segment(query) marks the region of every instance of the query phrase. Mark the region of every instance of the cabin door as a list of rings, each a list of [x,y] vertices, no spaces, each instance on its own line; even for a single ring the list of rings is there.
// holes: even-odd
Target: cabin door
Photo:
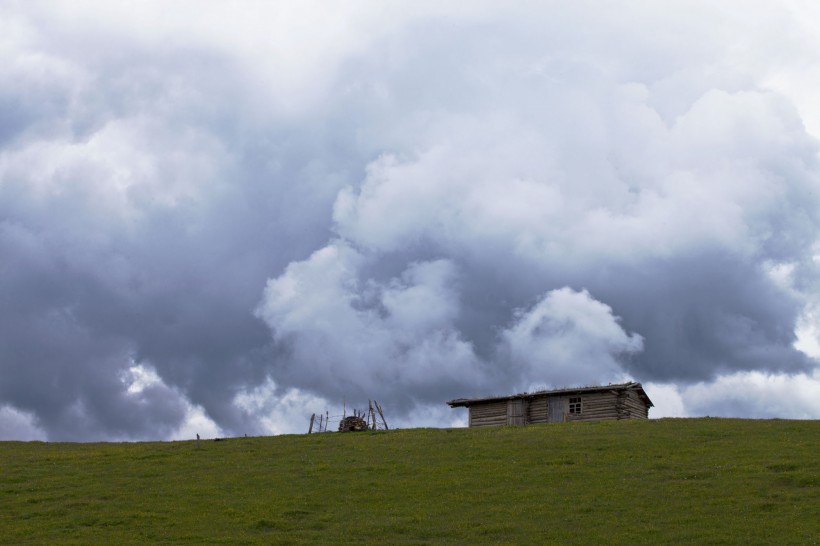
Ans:
[[[548,397],[548,422],[564,422],[565,420],[567,401],[565,397],[556,396]]]
[[[524,412],[524,404],[522,399],[514,399],[512,400],[508,400],[507,411],[507,425],[525,425]]]

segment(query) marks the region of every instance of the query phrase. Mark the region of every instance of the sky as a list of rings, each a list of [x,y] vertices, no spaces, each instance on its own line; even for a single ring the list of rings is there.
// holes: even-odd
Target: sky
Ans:
[[[311,413],[338,414],[378,399],[392,427],[466,426],[466,411],[445,406],[449,399],[508,394],[549,388],[640,381],[654,402],[650,417],[820,418],[820,16],[818,4],[807,1],[427,2],[0,1],[0,440],[127,441],[306,432]]]

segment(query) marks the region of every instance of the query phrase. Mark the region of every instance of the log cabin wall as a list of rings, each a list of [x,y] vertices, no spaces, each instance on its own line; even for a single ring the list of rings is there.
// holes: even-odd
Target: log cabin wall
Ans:
[[[576,399],[580,398],[580,413],[573,413],[567,412],[565,421],[585,421],[614,420],[619,419],[617,405],[617,394],[611,390],[605,392],[587,393],[569,397],[572,399]]]
[[[638,383],[633,383],[596,387],[584,387],[577,389],[564,389],[496,398],[471,400],[459,399],[448,402],[452,407],[469,407],[469,426],[499,426],[557,422],[635,419],[647,419],[651,401]]]
[[[636,392],[632,391],[621,391],[619,394],[621,413],[618,419],[648,419],[648,407]]]
[[[471,405],[469,408],[469,427],[484,426],[498,426],[507,424],[507,400],[500,400],[481,404]]]
[[[533,424],[538,423],[544,423],[548,422],[548,397],[543,396],[534,398],[530,402],[529,407],[528,422]]]
[[[549,399],[553,399],[553,405],[559,405],[563,408],[561,416],[554,416],[553,422],[588,421],[632,419],[648,419],[648,408],[635,392],[627,391],[605,391],[607,392],[586,393],[575,396],[547,396],[533,397],[530,401],[518,399],[505,400],[476,404],[469,407],[469,426],[493,426],[546,423],[550,422],[549,407]],[[580,399],[580,413],[571,412],[569,401]]]

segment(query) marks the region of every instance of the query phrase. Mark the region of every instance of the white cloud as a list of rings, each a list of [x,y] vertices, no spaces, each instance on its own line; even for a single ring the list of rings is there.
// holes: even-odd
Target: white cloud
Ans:
[[[812,302],[806,306],[803,313],[798,320],[796,331],[797,335],[797,339],[795,343],[795,347],[809,356],[820,362],[820,319],[820,308],[817,304]]]
[[[390,406],[380,402],[385,413],[385,418],[390,429],[396,429],[428,427],[462,428],[468,426],[468,412],[463,409],[454,409],[444,404],[433,404],[421,406],[408,413],[400,412],[393,414]]]
[[[186,412],[184,417],[179,426],[164,439],[171,440],[193,440],[198,436],[203,439],[218,438],[226,436],[226,433],[207,415],[202,407],[188,403],[186,406]]]
[[[650,410],[649,414],[650,418],[681,417],[688,417],[685,407],[684,400],[676,385],[672,384],[650,383],[644,383],[643,386],[654,405]]]
[[[647,384],[646,388],[657,407],[651,411],[653,417],[724,417],[802,419],[815,419],[820,412],[820,373],[816,369],[813,373],[792,375],[755,372],[740,372],[720,376],[710,382],[702,382],[687,386]]]
[[[410,263],[401,275],[382,282],[363,276],[368,258],[343,242],[337,241],[314,253],[308,260],[290,264],[283,275],[269,281],[264,298],[256,313],[271,327],[275,339],[287,347],[289,364],[282,374],[301,388],[312,388],[340,398],[346,395],[361,397],[397,397],[404,406],[414,403],[414,398],[433,398],[474,376],[481,376],[471,345],[462,338],[452,322],[458,314],[458,301],[449,290],[457,274],[448,261]]]
[[[742,372],[718,378],[713,384],[697,384],[684,389],[683,396],[686,401],[687,412],[691,415],[709,415],[731,417],[812,419],[820,412],[820,375],[816,371],[812,374],[800,374],[791,376],[782,374],[770,374],[758,372]]]
[[[619,324],[610,307],[592,298],[587,291],[576,292],[568,288],[562,288],[548,293],[531,308],[517,310],[514,324],[501,333],[514,366],[525,370],[520,373],[528,385],[546,381],[553,388],[622,382],[629,379],[618,359],[641,351],[643,344],[642,336],[625,332]]]
[[[33,413],[21,411],[9,405],[2,405],[0,408],[0,440],[5,441],[43,441],[47,439],[47,435],[42,429],[38,427],[36,417]]]
[[[804,135],[799,118],[787,102],[772,93],[708,91],[669,127],[663,124],[643,93],[633,96],[635,86],[606,82],[613,95],[606,104],[593,104],[607,119],[598,127],[583,127],[585,120],[558,114],[572,99],[560,95],[557,104],[523,118],[516,105],[498,105],[487,118],[441,114],[424,136],[438,143],[403,157],[388,153],[369,164],[362,188],[341,190],[333,212],[339,234],[357,243],[386,253],[415,244],[433,244],[448,251],[539,262],[540,266],[643,259],[687,252],[707,244],[731,247],[736,251],[754,254],[774,236],[772,227],[790,221],[787,215],[801,197],[810,199],[817,175],[811,169],[816,146]]]
[[[324,399],[295,388],[285,389],[277,389],[276,383],[269,377],[265,382],[254,388],[238,393],[234,400],[234,404],[242,410],[251,422],[259,422],[262,426],[264,434],[273,434],[303,433],[308,431],[310,418],[312,414],[322,413],[332,406]]]
[[[198,434],[203,438],[217,437],[225,435],[224,431],[209,417],[201,406],[192,403],[188,397],[177,388],[168,385],[151,365],[145,363],[137,364],[132,360],[131,364],[119,377],[125,388],[126,396],[135,406],[173,407],[178,417],[171,423],[167,423],[151,431],[149,437],[125,437],[121,439],[140,440],[155,437],[171,440],[186,440],[195,438]]]

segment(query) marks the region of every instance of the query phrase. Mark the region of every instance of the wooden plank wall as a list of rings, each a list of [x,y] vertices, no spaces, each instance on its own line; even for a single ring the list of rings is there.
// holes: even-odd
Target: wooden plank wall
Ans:
[[[580,395],[582,402],[582,410],[580,414],[567,414],[567,421],[583,421],[614,420],[619,419],[617,405],[617,394],[613,391],[606,391]]]
[[[489,403],[470,406],[469,411],[470,413],[469,426],[473,427],[484,426],[498,426],[507,424],[507,401],[503,400]]]
[[[469,406],[469,426],[498,426],[512,424],[532,424],[549,422],[549,398],[576,398],[573,396],[542,396],[523,401],[511,401],[503,400]],[[606,391],[579,395],[582,400],[582,412],[578,414],[565,413],[560,421],[587,421],[633,419],[648,419],[648,408],[635,391]],[[518,408],[518,403],[522,405],[521,409]]]
[[[548,405],[546,396],[535,398],[530,401],[529,408],[528,423],[544,423],[548,422]]]
[[[644,419],[648,418],[648,408],[637,393],[633,391],[623,391],[620,396],[621,408],[621,414],[620,419]]]
[[[565,422],[567,420],[568,406],[568,396],[553,395],[548,397],[548,422],[555,423]]]
[[[527,400],[519,398],[517,399],[508,400],[507,405],[507,425],[523,425],[527,424],[526,410],[529,405]]]

